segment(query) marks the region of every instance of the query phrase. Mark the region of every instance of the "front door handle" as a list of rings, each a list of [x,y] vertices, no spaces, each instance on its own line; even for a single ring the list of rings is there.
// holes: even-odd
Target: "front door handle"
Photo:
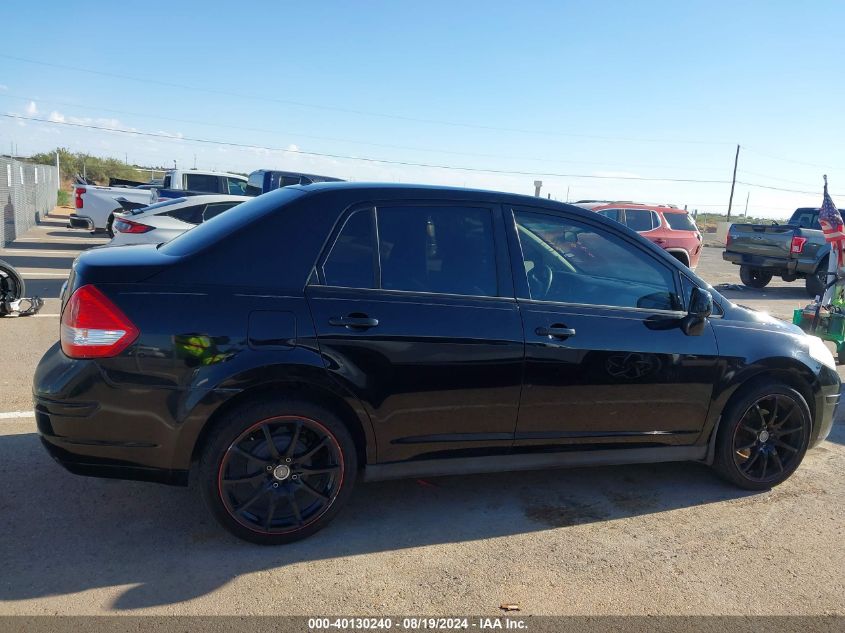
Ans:
[[[378,326],[379,322],[378,319],[372,318],[365,315],[355,314],[339,317],[331,317],[329,320],[329,325],[337,327],[345,327],[349,329],[368,329]]]
[[[553,326],[536,328],[535,333],[539,336],[545,336],[552,338],[564,339],[575,336],[576,332],[574,328],[570,328],[560,325],[555,325]]]

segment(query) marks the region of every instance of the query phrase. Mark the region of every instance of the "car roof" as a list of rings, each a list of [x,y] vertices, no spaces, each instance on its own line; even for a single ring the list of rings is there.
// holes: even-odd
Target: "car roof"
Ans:
[[[197,173],[203,175],[220,176],[224,176],[236,178],[246,180],[248,177],[241,174],[237,174],[228,172],[222,172],[201,170],[189,169],[180,169],[176,170],[172,169],[166,173],[180,172],[186,174]]]
[[[670,213],[685,214],[688,212],[684,209],[680,209],[676,206],[663,204],[652,204],[640,203],[625,201],[627,202],[616,202],[593,205],[589,207],[592,211],[597,211],[609,209],[642,209],[662,212],[663,213]]]
[[[322,182],[305,185],[292,185],[284,188],[298,190],[306,194],[349,192],[374,200],[380,197],[400,199],[464,200],[487,201],[493,203],[507,203],[517,205],[548,208],[554,210],[567,210],[588,217],[593,217],[583,209],[573,205],[541,197],[499,191],[435,185],[368,182]]]

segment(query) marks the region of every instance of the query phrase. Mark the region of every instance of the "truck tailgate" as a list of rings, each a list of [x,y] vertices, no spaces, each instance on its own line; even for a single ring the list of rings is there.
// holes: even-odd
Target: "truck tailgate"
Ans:
[[[769,257],[789,258],[792,239],[796,228],[788,225],[780,226],[764,226],[735,224],[730,229],[731,240],[728,249],[733,252],[737,253]]]

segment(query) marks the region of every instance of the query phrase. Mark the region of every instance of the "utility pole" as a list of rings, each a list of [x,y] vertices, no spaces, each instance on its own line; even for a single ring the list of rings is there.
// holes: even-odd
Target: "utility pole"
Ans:
[[[570,186],[567,187],[566,202],[569,203],[570,199],[569,197],[570,193]]]
[[[747,217],[747,215],[748,205],[750,196],[750,192],[751,191],[747,192],[746,204],[745,206],[744,217],[748,218]]]
[[[731,190],[727,214],[727,220],[730,221],[731,215],[732,203],[736,181],[736,174],[738,162],[738,158],[740,150],[740,146],[738,143],[737,145],[734,168],[733,170],[733,174]]]
[[[56,155],[56,165],[57,173],[59,181],[59,188],[61,188],[61,179],[60,164],[60,160],[59,153],[57,150]]]
[[[535,193],[535,197],[540,197],[540,193],[543,182],[540,180],[536,180],[534,181]]]

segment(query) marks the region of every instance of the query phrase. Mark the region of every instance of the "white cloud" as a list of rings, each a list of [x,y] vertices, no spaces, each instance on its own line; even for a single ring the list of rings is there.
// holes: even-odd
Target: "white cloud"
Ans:
[[[35,116],[38,114],[38,110],[37,105],[34,101],[30,101],[26,107],[26,114],[29,116]]]

